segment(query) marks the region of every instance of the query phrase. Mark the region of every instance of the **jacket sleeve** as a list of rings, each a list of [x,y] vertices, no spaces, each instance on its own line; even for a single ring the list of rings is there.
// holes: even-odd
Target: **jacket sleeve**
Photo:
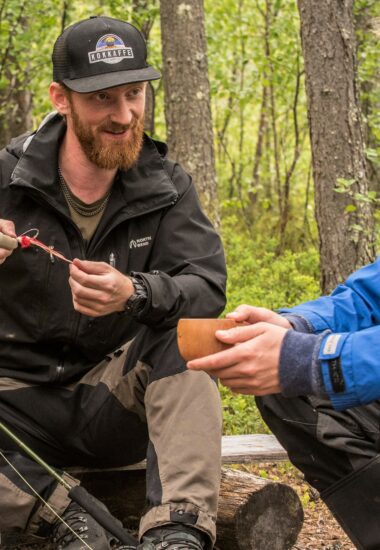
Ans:
[[[291,367],[289,355],[289,345],[285,345],[281,353],[282,357],[281,370],[286,395],[290,396],[298,394],[303,382],[304,387],[314,388],[313,394],[327,394],[335,409],[344,409],[368,403],[380,397],[380,259],[359,270],[349,277],[345,283],[337,287],[331,295],[282,311],[285,316],[294,321],[293,326],[305,332],[313,332],[321,336],[313,338],[294,334],[287,338],[291,344],[292,353],[295,357],[299,356],[298,343],[308,347],[307,353],[303,350],[303,357],[308,357],[308,364],[312,358],[311,370],[304,361],[300,361],[299,376],[295,371],[290,377],[288,372]],[[315,368],[321,372],[318,377],[323,385],[323,390],[315,382]],[[308,382],[304,384],[307,376]],[[301,322],[297,323],[297,317]]]
[[[148,286],[149,297],[147,305],[137,318],[140,322],[149,325],[174,326],[180,317],[216,317],[223,311],[225,304],[226,268],[221,240],[208,219],[202,211],[195,188],[190,177],[176,164],[172,178],[179,192],[179,197],[176,203],[165,211],[155,239],[150,262],[151,272],[138,274]]]
[[[325,296],[289,309],[282,309],[281,313],[296,315],[304,319],[310,328],[310,332],[320,333],[326,330],[334,332],[352,332],[364,329],[380,323],[380,257],[375,262],[360,269],[350,276],[345,283],[338,286],[330,296]]]

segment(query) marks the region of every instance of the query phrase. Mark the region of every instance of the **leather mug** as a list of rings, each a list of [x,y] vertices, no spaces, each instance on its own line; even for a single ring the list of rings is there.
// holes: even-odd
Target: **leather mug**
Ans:
[[[237,326],[236,320],[230,319],[188,319],[184,318],[179,320],[177,330],[177,338],[179,351],[184,360],[188,361],[216,353],[222,351],[231,347],[231,345],[223,343],[216,338],[215,333],[218,330],[226,330]]]

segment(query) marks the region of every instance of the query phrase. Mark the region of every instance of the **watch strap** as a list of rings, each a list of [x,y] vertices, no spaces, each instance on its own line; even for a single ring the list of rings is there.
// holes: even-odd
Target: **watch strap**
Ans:
[[[129,276],[134,288],[134,292],[128,299],[125,304],[124,309],[126,312],[132,315],[138,315],[144,308],[147,302],[148,297],[148,293],[146,285],[143,279],[132,276]]]

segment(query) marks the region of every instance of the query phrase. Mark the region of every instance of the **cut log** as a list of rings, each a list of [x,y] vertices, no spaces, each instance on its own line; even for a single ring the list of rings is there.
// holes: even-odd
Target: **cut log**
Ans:
[[[286,484],[273,482],[242,471],[222,468],[217,525],[217,538],[216,549],[221,550],[288,550],[295,544],[303,522],[303,509],[296,492]],[[104,502],[114,516],[120,519],[126,528],[136,530],[145,508],[145,461],[132,466],[103,470],[92,470],[80,468],[69,469],[71,474],[80,479],[89,492]],[[260,461],[264,462],[287,460],[286,452],[273,435],[256,435],[224,436],[222,443],[223,464],[234,464]],[[37,547],[42,550],[51,550],[51,546],[39,544],[36,546],[30,542],[11,537],[0,545],[1,549],[31,550]]]
[[[223,468],[221,482],[217,526],[218,537],[216,545],[219,550],[283,550],[291,548],[295,543],[303,522],[303,509],[296,492],[286,484],[276,483],[242,471]],[[111,512],[123,522],[124,526],[132,529],[136,528],[145,505],[145,470],[120,470],[116,471],[96,472],[82,472],[76,474],[88,490],[107,505]]]
[[[295,543],[303,523],[303,509],[298,496],[294,490],[286,484],[272,482],[263,478],[237,470],[223,468],[219,504],[217,526],[217,545],[220,550],[231,550],[235,549],[244,550],[283,550],[291,548]]]

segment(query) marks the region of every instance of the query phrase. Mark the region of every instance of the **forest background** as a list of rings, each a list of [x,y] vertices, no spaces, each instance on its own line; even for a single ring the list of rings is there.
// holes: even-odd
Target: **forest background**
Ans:
[[[0,143],[3,147],[12,137],[36,127],[51,109],[47,92],[51,76],[50,55],[55,38],[68,24],[91,15],[109,15],[135,23],[147,37],[150,63],[162,71],[163,79],[150,85],[146,128],[155,139],[168,140],[170,156],[182,162],[193,175],[204,207],[220,230],[225,247],[229,274],[227,313],[243,302],[274,309],[312,299],[330,290],[354,269],[374,259],[379,232],[380,143],[380,2],[373,0],[276,0],[91,0],[84,2],[71,0],[0,0]],[[225,433],[251,433],[268,431],[256,410],[253,397],[237,396],[222,388]],[[343,123],[347,123],[349,138]]]

